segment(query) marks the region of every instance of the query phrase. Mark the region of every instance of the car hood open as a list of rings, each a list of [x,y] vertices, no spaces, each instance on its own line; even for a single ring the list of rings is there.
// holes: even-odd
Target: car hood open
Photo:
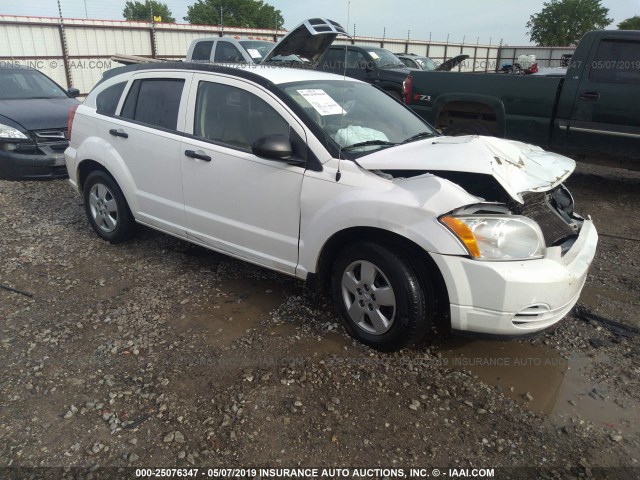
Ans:
[[[447,171],[477,173],[493,176],[514,200],[523,203],[522,193],[548,191],[563,182],[575,170],[575,162],[567,157],[544,150],[538,147],[515,141],[483,136],[465,136],[461,137],[436,137],[381,150],[357,159],[357,163],[364,169],[389,171],[400,170],[425,171],[437,175],[437,171]]]
[[[266,56],[261,63],[268,63],[272,58],[280,56],[285,57],[290,55],[294,55],[311,61],[314,65],[332,43],[338,35],[348,35],[343,27],[338,23],[328,19],[318,18],[312,18],[306,20],[296,27],[280,40],[270,52]]]
[[[444,62],[435,69],[437,71],[450,71],[459,65],[464,61],[469,58],[469,55],[459,55],[449,59]]]

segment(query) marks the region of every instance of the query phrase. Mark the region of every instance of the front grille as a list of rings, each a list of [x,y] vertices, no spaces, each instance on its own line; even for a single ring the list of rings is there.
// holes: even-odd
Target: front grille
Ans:
[[[39,147],[47,147],[57,153],[63,153],[69,144],[67,130],[66,128],[62,129],[51,129],[35,131],[33,133],[38,146]]]
[[[63,141],[67,140],[67,132],[65,128],[60,130],[50,130],[34,131],[34,133],[39,142],[52,142]]]
[[[537,222],[542,231],[545,241],[547,247],[553,246],[568,238],[576,235],[575,231],[553,208],[548,202],[546,193],[527,192],[523,194],[524,205],[521,208],[521,214]]]

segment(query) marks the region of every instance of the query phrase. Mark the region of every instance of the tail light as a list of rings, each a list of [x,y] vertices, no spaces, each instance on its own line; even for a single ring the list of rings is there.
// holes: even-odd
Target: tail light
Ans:
[[[412,98],[413,79],[412,75],[407,75],[407,76],[403,82],[402,95],[405,104],[411,104]]]
[[[67,133],[69,141],[71,141],[72,126],[76,111],[79,105],[78,106],[77,104],[72,106],[69,110],[68,114]]]

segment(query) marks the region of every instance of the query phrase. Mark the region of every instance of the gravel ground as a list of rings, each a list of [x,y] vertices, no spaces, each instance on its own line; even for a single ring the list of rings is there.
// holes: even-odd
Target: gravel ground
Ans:
[[[85,219],[80,199],[64,181],[37,183],[0,183],[0,283],[24,293],[0,289],[0,467],[35,466],[116,466],[171,467],[205,466],[456,467],[542,466],[557,470],[555,474],[588,475],[598,466],[637,466],[640,459],[639,413],[640,335],[596,319],[602,317],[638,328],[640,236],[636,214],[640,209],[640,173],[582,165],[569,182],[580,212],[592,215],[601,234],[599,250],[580,304],[585,313],[571,313],[556,329],[529,340],[496,342],[455,338],[435,341],[388,356],[369,349],[348,339],[330,305],[308,300],[302,282],[204,250],[143,227],[132,241],[115,247],[97,238]],[[483,366],[483,359],[508,358],[508,365],[500,368]]]

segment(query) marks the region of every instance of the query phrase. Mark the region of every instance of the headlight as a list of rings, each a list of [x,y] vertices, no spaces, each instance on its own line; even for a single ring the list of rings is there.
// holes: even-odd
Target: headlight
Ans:
[[[30,138],[22,132],[15,128],[2,124],[0,124],[0,140],[9,140],[7,139],[16,140],[24,140]]]
[[[537,223],[527,217],[519,216],[495,215],[448,215],[440,218],[440,221],[454,233],[466,247],[472,257],[479,260],[520,260],[540,258],[545,255],[545,244],[543,235]]]

